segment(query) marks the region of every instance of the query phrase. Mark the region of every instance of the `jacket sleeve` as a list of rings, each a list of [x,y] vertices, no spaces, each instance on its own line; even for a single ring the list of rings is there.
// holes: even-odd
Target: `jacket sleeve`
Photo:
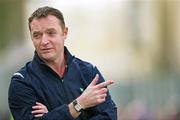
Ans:
[[[88,115],[90,119],[88,120],[117,120],[117,108],[115,104],[111,98],[109,91],[108,90],[107,98],[106,96],[106,101],[104,103],[100,104],[93,108],[94,109],[89,110],[88,114],[91,114],[89,115]],[[93,66],[90,64],[86,64],[86,66],[81,67],[81,69],[83,72],[83,77],[84,75],[86,79],[89,85],[97,73],[100,77],[98,83],[96,84],[98,84],[105,81],[103,77],[97,68],[98,67]]]
[[[10,109],[13,116],[14,120],[57,120],[58,117],[58,120],[74,120],[71,115],[68,108],[68,105],[65,104],[61,106],[56,107],[56,108],[51,111],[50,111],[46,114],[45,114],[41,117],[33,117],[35,116],[31,113],[32,109],[32,106],[35,105],[35,102],[39,101],[35,92],[30,85],[25,82],[25,79],[20,76],[13,76],[9,87],[8,100]]]
[[[90,120],[107,120],[105,119],[110,120],[117,120],[117,110],[116,106],[112,100],[111,100],[110,96],[109,96],[104,103],[101,104],[95,107],[94,110],[95,108],[98,114],[90,118]]]
[[[107,120],[105,119],[110,120],[117,120],[117,108],[114,102],[111,98],[111,96],[109,92],[109,90],[107,94],[106,100],[105,102],[97,106],[96,107],[96,108],[99,113],[99,114],[91,118],[90,120]],[[93,76],[95,76],[95,74],[99,74],[100,77],[99,82],[100,83],[105,81],[103,77],[97,68],[98,67],[94,67],[93,72]]]

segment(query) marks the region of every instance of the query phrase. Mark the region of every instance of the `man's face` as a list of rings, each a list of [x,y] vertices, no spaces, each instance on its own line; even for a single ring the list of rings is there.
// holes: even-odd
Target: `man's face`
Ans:
[[[64,54],[64,50],[63,52],[64,46],[64,42],[67,36],[68,29],[66,28],[63,30],[60,25],[60,22],[55,16],[49,15],[46,17],[45,17],[37,19],[35,18],[30,24],[30,31],[32,40],[35,48],[37,52],[41,59],[45,60],[47,62],[53,62],[59,58],[60,56],[60,55]]]

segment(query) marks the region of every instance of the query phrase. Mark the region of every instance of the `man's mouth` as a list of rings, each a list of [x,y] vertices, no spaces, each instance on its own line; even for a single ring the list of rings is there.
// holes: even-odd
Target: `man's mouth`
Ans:
[[[50,52],[51,49],[52,51],[52,48],[44,48],[40,50],[43,52]]]

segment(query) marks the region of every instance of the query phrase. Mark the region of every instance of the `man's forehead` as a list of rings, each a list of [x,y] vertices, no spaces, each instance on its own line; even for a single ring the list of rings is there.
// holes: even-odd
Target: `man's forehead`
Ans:
[[[49,15],[47,17],[35,18],[34,18],[30,24],[31,28],[33,27],[36,28],[42,26],[47,26],[45,27],[50,26],[60,26],[60,23],[59,18],[58,20],[55,16]]]
[[[48,30],[46,29],[59,29],[60,28],[61,30],[61,27],[58,19],[56,18],[50,19],[52,18],[41,18],[37,19],[37,18],[33,20],[30,25],[31,29],[31,31]]]
[[[52,16],[46,16],[48,17],[35,18],[32,20],[31,25],[34,24],[41,24],[39,25],[44,24],[59,24],[60,22],[56,17]]]
[[[53,28],[48,28],[40,29],[36,28],[38,29],[34,29],[30,30],[33,32],[31,33],[41,32],[46,31],[44,32],[53,31],[57,31],[57,29]]]

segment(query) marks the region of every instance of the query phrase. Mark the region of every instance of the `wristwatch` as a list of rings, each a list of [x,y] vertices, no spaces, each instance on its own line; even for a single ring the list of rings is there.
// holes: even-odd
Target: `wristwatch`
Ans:
[[[73,105],[76,111],[78,112],[82,112],[83,108],[82,107],[76,99],[73,101]]]

